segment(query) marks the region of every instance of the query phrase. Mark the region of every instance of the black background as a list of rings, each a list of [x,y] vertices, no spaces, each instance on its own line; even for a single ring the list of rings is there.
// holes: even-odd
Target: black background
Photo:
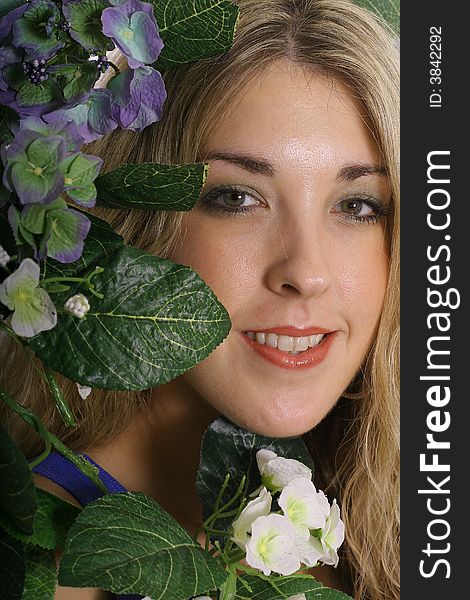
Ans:
[[[401,153],[402,179],[401,322],[402,326],[401,349],[401,454],[402,458],[401,521],[401,579],[403,600],[470,598],[470,545],[467,540],[470,536],[470,425],[469,421],[470,333],[468,308],[470,240],[470,155],[467,141],[470,135],[469,34],[470,21],[468,3],[404,0],[401,4],[401,90],[402,130]],[[432,561],[421,552],[428,542],[426,527],[434,517],[426,509],[426,495],[418,495],[417,490],[426,486],[426,474],[419,471],[419,454],[426,451],[426,416],[431,409],[426,400],[426,391],[431,384],[419,381],[419,376],[426,374],[427,339],[432,333],[427,329],[426,318],[430,312],[426,300],[428,260],[425,255],[428,244],[436,248],[443,243],[448,243],[453,253],[449,264],[453,275],[447,287],[459,288],[462,303],[456,311],[441,307],[436,311],[451,312],[452,326],[449,333],[451,354],[444,362],[451,363],[451,400],[445,409],[451,412],[451,427],[446,433],[436,435],[436,439],[451,440],[451,449],[438,452],[443,463],[447,457],[451,464],[450,495],[452,506],[446,517],[452,527],[449,538],[441,543],[429,540],[434,547],[443,546],[447,540],[452,544],[449,554],[434,556],[446,558],[451,563],[451,577],[445,578],[446,569],[440,566],[433,577],[426,579],[419,575],[419,562],[425,557],[428,571]],[[427,182],[427,153],[433,150],[450,150],[450,186],[444,186],[451,194],[451,227],[441,232],[430,230],[426,224],[428,191],[432,189]],[[429,82],[429,31],[431,26],[442,27],[442,85],[432,87]],[[429,108],[428,97],[433,87],[441,87],[443,97],[442,108]],[[448,474],[435,473],[435,481],[439,481]],[[444,234],[451,234],[450,242],[444,242]]]

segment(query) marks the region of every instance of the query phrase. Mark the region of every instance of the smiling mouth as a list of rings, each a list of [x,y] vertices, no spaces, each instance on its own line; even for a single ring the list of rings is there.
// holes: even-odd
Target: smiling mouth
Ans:
[[[260,332],[245,331],[244,334],[258,344],[265,345],[278,350],[288,355],[295,356],[302,354],[312,348],[318,347],[329,334],[317,334],[301,337],[297,337],[277,334],[272,332],[268,333]]]

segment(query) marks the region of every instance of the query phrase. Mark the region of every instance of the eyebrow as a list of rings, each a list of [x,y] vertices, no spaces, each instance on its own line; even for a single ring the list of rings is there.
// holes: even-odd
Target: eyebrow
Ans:
[[[252,173],[264,175],[273,177],[277,172],[273,165],[268,161],[260,157],[246,156],[241,154],[228,152],[221,152],[215,151],[204,155],[203,160],[204,162],[210,160],[223,160],[239,166]]]
[[[232,152],[220,151],[215,151],[204,154],[203,161],[216,160],[222,160],[234,164],[243,168],[251,173],[272,177],[278,172],[273,165],[267,160],[261,157],[249,156]],[[336,177],[338,182],[350,182],[365,176],[372,175],[387,176],[387,169],[378,165],[368,164],[352,164],[341,167]]]

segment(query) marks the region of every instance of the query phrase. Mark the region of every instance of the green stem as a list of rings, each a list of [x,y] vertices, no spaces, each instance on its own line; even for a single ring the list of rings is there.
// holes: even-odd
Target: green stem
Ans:
[[[44,369],[44,375],[55,401],[58,411],[67,427],[76,427],[76,420],[69,406],[55,377],[53,370],[46,366]]]
[[[237,550],[227,556],[227,563],[228,565],[232,565],[239,562],[242,558],[245,558],[245,553],[242,549],[237,549]]]
[[[53,434],[46,429],[37,415],[17,402],[8,394],[3,390],[0,389],[0,399],[4,401],[7,405],[27,423],[34,428],[41,438],[45,440],[46,444],[49,443],[60,453],[67,458],[82,472],[105,494],[109,493],[107,489],[99,477],[98,470],[84,458],[74,453],[66,446]]]
[[[51,451],[51,444],[49,441],[45,441],[45,446],[46,444],[45,450],[35,459],[29,463],[30,468],[32,469],[38,465],[45,460],[50,453]]]
[[[58,277],[54,277],[43,279],[41,282],[41,286],[45,285],[52,283],[67,281],[68,282],[79,282],[84,283],[88,280],[87,279],[78,277],[69,277],[62,276]]]

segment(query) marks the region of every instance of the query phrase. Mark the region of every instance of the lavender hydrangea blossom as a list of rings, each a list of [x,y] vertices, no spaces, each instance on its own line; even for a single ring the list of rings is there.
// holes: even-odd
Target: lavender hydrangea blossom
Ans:
[[[166,98],[166,92],[163,80],[159,72],[147,65],[133,70],[127,70],[111,80],[108,87],[114,94],[113,116],[121,127],[137,132],[142,130],[150,124],[159,120],[161,116],[164,102]]]
[[[13,36],[13,45],[16,47],[24,48],[32,58],[39,59],[47,59],[54,55],[57,51],[65,46],[65,42],[55,36],[55,30],[61,20],[61,13],[56,3],[51,0],[31,0],[23,14],[19,13],[22,18],[16,18],[12,28]]]
[[[111,39],[127,58],[130,67],[135,68],[155,62],[164,46],[159,34],[158,26],[153,13],[153,5],[137,0],[128,0],[127,2],[105,9],[102,14],[103,33]]]
[[[79,133],[83,139],[84,143],[89,143],[98,139],[115,129],[118,125],[112,113],[112,105],[113,95],[109,90],[103,89],[91,90],[86,101],[72,108],[62,108],[47,114],[43,115],[43,119],[50,124],[66,120],[75,124]]]
[[[5,165],[3,177],[3,183],[8,190],[16,192],[22,205],[39,202],[47,203],[55,199],[63,190],[63,176],[59,167],[60,163],[64,160],[66,153],[66,145],[63,137],[55,135],[46,137],[34,131],[24,130],[19,132],[3,154]]]

